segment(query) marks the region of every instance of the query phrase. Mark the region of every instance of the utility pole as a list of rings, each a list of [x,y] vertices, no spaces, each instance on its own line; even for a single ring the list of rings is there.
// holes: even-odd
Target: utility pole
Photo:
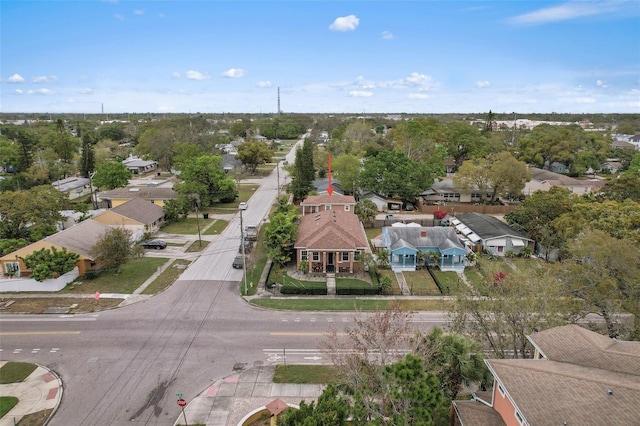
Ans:
[[[243,270],[244,292],[245,297],[247,294],[247,286],[246,267],[245,244],[244,238],[243,217],[243,211],[244,210],[240,209],[240,216],[241,238],[241,249],[243,260]]]

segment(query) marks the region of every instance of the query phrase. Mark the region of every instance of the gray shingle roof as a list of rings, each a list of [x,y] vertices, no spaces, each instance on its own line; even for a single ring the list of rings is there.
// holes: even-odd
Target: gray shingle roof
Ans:
[[[88,219],[53,235],[44,238],[44,240],[54,245],[65,248],[70,251],[93,259],[91,252],[94,245],[110,227],[91,219]]]
[[[529,359],[487,360],[487,364],[517,406],[519,411],[531,425],[583,425],[639,425],[638,405],[640,401],[640,342],[618,341],[574,325],[567,325],[532,334],[529,339],[548,358],[535,360]]]
[[[100,197],[103,199],[131,199],[135,198],[154,199],[160,199],[164,200],[177,198],[177,192],[171,188],[161,187],[127,187],[125,188],[118,188],[108,191],[100,193]]]
[[[460,241],[453,227],[415,227],[409,226],[407,227],[385,227],[387,233],[393,249],[398,248],[397,244],[401,242],[406,247],[412,247],[417,249],[427,247],[437,247],[442,251],[451,248],[457,248],[465,250],[464,246]],[[423,231],[426,231],[426,236],[420,236]]]
[[[150,224],[164,217],[164,209],[161,207],[147,200],[140,198],[134,198],[118,206],[111,209],[111,211],[144,224]]]
[[[473,212],[475,213],[456,214],[457,219],[469,228],[482,239],[484,240],[497,237],[510,236],[526,240],[531,241],[525,234],[515,230],[499,219],[495,217]]]
[[[454,406],[462,426],[503,426],[505,423],[499,413],[483,403],[472,400],[459,400],[457,401],[453,401]]]

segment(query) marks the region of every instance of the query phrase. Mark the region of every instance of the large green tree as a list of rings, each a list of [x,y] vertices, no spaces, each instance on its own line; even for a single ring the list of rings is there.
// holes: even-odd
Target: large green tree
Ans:
[[[349,154],[344,154],[332,159],[332,164],[333,174],[340,185],[345,192],[351,194],[356,194],[358,187],[357,187],[361,170],[360,158]]]
[[[291,192],[296,200],[304,200],[313,187],[312,185],[315,175],[313,152],[313,147],[310,139],[306,139],[304,142],[302,147],[296,150],[295,162],[292,166],[290,173],[292,180],[287,192]]]
[[[31,242],[41,239],[56,232],[55,224],[62,219],[59,212],[65,208],[66,197],[51,185],[45,185],[32,188],[28,190],[0,192],[0,238],[24,238]]]
[[[535,164],[542,168],[549,170],[552,164],[557,161],[568,165],[573,159],[578,151],[579,143],[579,134],[576,128],[568,126],[559,126],[544,123],[537,126],[532,130],[530,134],[520,140],[518,149],[521,155],[520,158],[528,163]]]
[[[292,259],[294,252],[294,246],[297,236],[298,227],[297,224],[298,214],[294,207],[288,205],[285,198],[280,198],[277,209],[269,217],[269,221],[265,227],[264,234],[264,244],[271,258],[281,264],[285,264]]]
[[[377,420],[383,424],[392,425],[419,426],[426,426],[433,425],[436,414],[444,399],[443,394],[438,388],[438,380],[433,372],[425,372],[421,358],[409,353],[405,358],[391,365],[385,366],[384,372],[383,399],[385,403],[385,415]]]
[[[425,163],[411,160],[404,152],[397,150],[381,151],[375,156],[365,158],[363,169],[360,175],[359,186],[363,189],[369,190],[383,196],[397,197],[409,202],[414,202],[418,195],[432,185],[435,177],[443,176],[443,168]]]
[[[480,132],[477,128],[466,122],[458,121],[450,122],[446,127],[446,146],[447,152],[454,160],[456,169],[460,167],[464,161],[473,158],[480,150],[484,140]]]
[[[407,158],[413,162],[444,163],[444,158],[446,154],[444,147],[447,140],[447,128],[443,123],[434,118],[419,118],[401,122],[386,136],[393,140],[393,148],[404,153]]]
[[[377,206],[372,200],[368,199],[364,199],[357,203],[355,207],[355,213],[358,217],[363,223],[369,223],[373,222],[376,216],[378,211]]]
[[[617,239],[600,230],[585,230],[567,245],[567,254],[559,269],[559,276],[568,294],[584,303],[580,307],[584,315],[592,312],[601,316],[606,326],[606,331],[610,337],[621,337],[640,340],[640,248],[626,240]],[[633,314],[634,318],[631,328],[619,314],[625,312]]]
[[[526,233],[528,237],[538,242],[545,248],[552,249],[556,249],[560,247],[562,242],[555,229],[552,225],[553,221],[571,210],[573,204],[578,199],[568,189],[557,187],[553,187],[548,191],[537,191],[526,197],[518,208],[506,214],[505,219],[509,224]]]
[[[92,180],[93,185],[97,188],[109,190],[117,188],[126,187],[131,177],[131,174],[124,164],[119,161],[111,161],[97,165],[96,172]]]
[[[257,167],[263,164],[270,162],[272,157],[272,150],[263,142],[252,140],[247,141],[238,145],[236,158],[243,163],[245,167],[251,174],[255,174]]]
[[[112,227],[103,234],[96,242],[92,249],[92,255],[107,269],[113,269],[116,273],[120,273],[121,266],[140,253],[140,249],[131,240],[132,232],[123,227]]]
[[[469,160],[464,162],[458,171],[454,180],[455,184],[466,190],[470,189],[481,193],[483,203],[485,201],[484,194],[489,192],[491,195],[488,203],[493,203],[498,196],[510,194],[518,197],[524,188],[527,181],[531,179],[531,175],[525,163],[517,160],[511,153],[504,151],[503,152],[474,160]]]
[[[440,386],[447,398],[454,400],[462,390],[464,386],[470,386],[474,384],[488,384],[489,372],[484,362],[484,358],[481,347],[474,341],[461,334],[452,332],[444,332],[442,328],[436,327],[430,333],[417,335],[416,354],[420,356],[427,371],[433,372],[439,380]]]
[[[232,202],[238,195],[236,183],[232,178],[227,176],[222,168],[222,158],[218,155],[202,155],[176,165],[181,171],[180,177],[182,181],[173,187],[177,192],[186,196],[196,193],[199,197],[202,206],[210,206],[216,202]]]
[[[636,172],[635,174],[629,174],[625,173],[620,175],[612,176],[601,190],[601,194],[604,198],[618,202],[622,202],[628,199],[637,202],[635,203],[640,203],[640,173]]]

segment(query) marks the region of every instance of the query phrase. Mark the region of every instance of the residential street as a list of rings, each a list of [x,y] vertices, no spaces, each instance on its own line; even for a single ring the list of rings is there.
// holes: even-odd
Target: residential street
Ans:
[[[215,239],[168,290],[151,298],[118,309],[83,315],[0,315],[2,338],[0,345],[2,359],[38,363],[56,372],[62,378],[64,389],[61,405],[49,424],[55,426],[83,425],[172,425],[180,413],[175,394],[181,393],[189,401],[216,381],[244,368],[282,362],[280,353],[286,354],[288,363],[320,363],[326,360],[317,349],[317,343],[328,330],[349,323],[354,313],[320,312],[276,312],[253,307],[239,296],[238,286],[242,284],[242,271],[230,268],[240,239],[240,216],[238,212],[220,237]],[[263,220],[276,197],[277,183],[275,170],[263,183],[249,201],[249,208],[243,212],[243,223],[257,223]],[[416,326],[425,327],[443,323],[443,314],[416,315]],[[281,180],[286,172],[280,170]]]

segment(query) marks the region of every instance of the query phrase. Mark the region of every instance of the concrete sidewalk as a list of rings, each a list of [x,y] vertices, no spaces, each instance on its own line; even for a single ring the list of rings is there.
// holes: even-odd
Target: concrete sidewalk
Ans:
[[[188,424],[204,424],[208,426],[236,426],[245,416],[264,407],[269,403],[278,398],[288,404],[298,406],[301,400],[309,402],[317,399],[324,389],[324,385],[313,385],[273,383],[273,377],[276,366],[270,365],[254,367],[218,380],[213,383],[193,400],[188,402],[183,415],[181,411],[174,425],[185,425],[185,415]],[[176,411],[180,410],[176,401]]]
[[[61,400],[63,391],[61,380],[55,373],[44,367],[38,366],[23,382],[0,385],[0,396],[14,396],[20,401],[4,416],[0,420],[0,426],[13,426],[19,422],[24,415],[35,413],[46,410],[54,410],[48,417],[51,418]],[[0,366],[6,364],[6,362],[0,362]]]

